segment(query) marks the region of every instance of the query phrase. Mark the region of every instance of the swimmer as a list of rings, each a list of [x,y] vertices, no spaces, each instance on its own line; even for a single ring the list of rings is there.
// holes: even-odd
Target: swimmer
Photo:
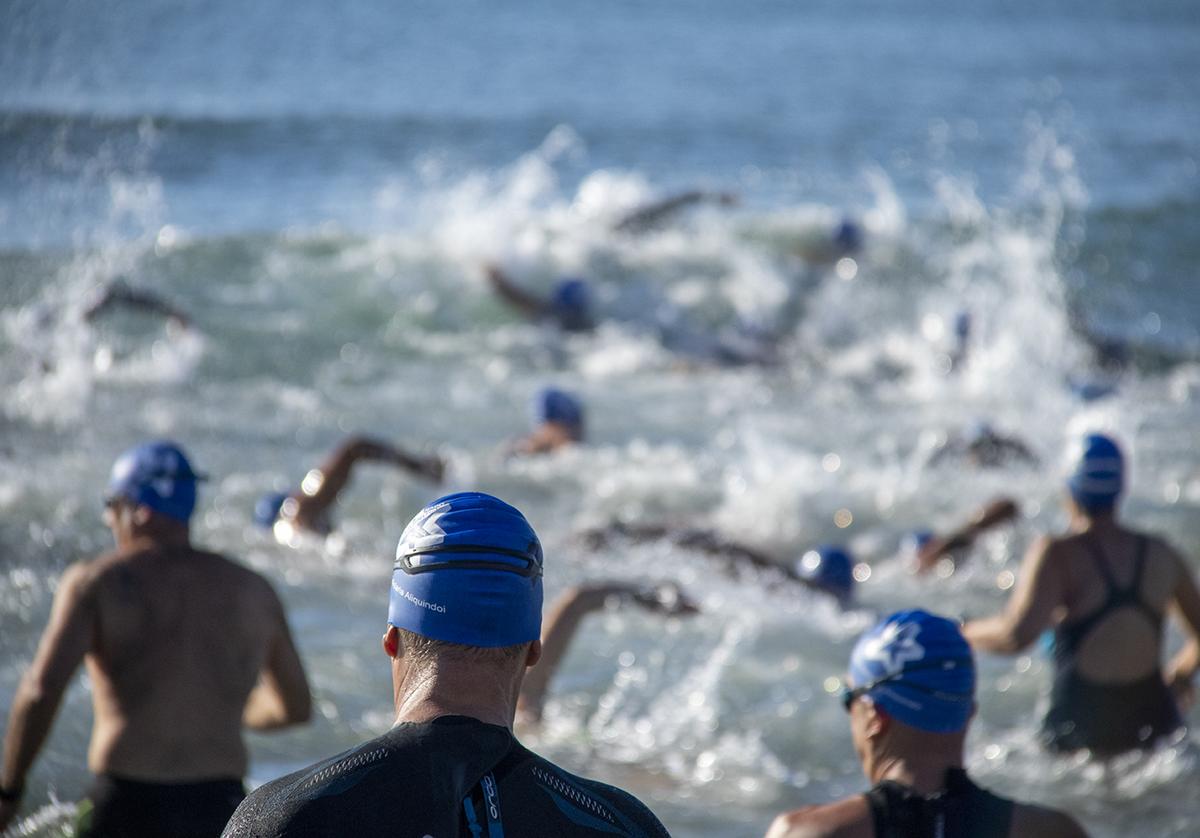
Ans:
[[[486,263],[484,267],[485,276],[499,297],[531,321],[550,323],[565,332],[586,332],[595,329],[593,294],[590,285],[583,278],[569,277],[559,280],[548,298],[542,298],[524,289],[495,263]]]
[[[620,834],[659,838],[668,834],[658,820],[633,794],[571,774],[521,745],[512,730],[523,678],[542,656],[543,552],[537,535],[521,512],[493,496],[471,492],[448,495],[433,502],[409,522],[398,543],[382,649],[390,664],[395,724],[383,735],[260,787],[239,807],[226,828],[224,838],[272,838],[297,835],[412,836],[556,836],[574,838]]]
[[[333,530],[331,512],[339,496],[350,480],[356,465],[364,461],[385,463],[437,484],[444,476],[445,463],[437,456],[417,456],[383,441],[363,436],[351,436],[344,440],[319,467],[309,471],[298,489],[289,493],[269,493],[259,498],[254,509],[254,521],[261,527],[271,529],[281,522],[303,531],[326,535]]]
[[[794,564],[790,565],[756,548],[727,540],[711,530],[674,528],[663,525],[630,525],[615,521],[606,528],[587,530],[580,534],[580,539],[591,549],[600,549],[614,536],[636,541],[670,540],[682,548],[697,550],[724,560],[731,568],[747,566],[774,574],[781,574],[789,581],[834,597],[842,607],[850,607],[853,603],[855,589],[854,558],[847,548],[837,545],[824,545],[804,553]]]
[[[0,773],[0,832],[15,816],[27,774],[50,729],[63,696],[79,664],[85,661],[92,685],[93,723],[87,762],[96,779],[80,809],[76,835],[218,835],[244,795],[242,781],[248,759],[241,729],[272,730],[308,721],[312,708],[308,683],[278,596],[266,579],[223,556],[193,547],[188,532],[200,477],[177,444],[156,441],[128,450],[115,462],[105,499],[105,520],[117,542],[115,550],[68,568],[58,585],[49,622],[13,700],[5,736],[3,769]]]
[[[968,623],[963,632],[976,650],[1015,655],[1031,645],[1046,628],[1054,628],[1054,681],[1041,735],[1048,749],[1064,752],[1088,749],[1096,756],[1107,757],[1133,750],[1151,748],[1184,725],[1171,689],[1192,683],[1198,663],[1187,647],[1163,670],[1161,663],[1165,615],[1169,609],[1179,615],[1191,645],[1200,640],[1200,592],[1184,558],[1162,539],[1128,529],[1117,521],[1117,506],[1125,484],[1125,460],[1115,440],[1102,434],[1089,434],[1082,439],[1071,459],[1066,498],[1071,530],[1064,536],[1039,538],[1025,556],[1015,589],[1003,614]]]
[[[511,454],[526,455],[549,453],[582,442],[585,435],[585,417],[583,405],[579,398],[565,391],[550,386],[540,390],[532,401],[533,429],[529,434],[509,444],[508,449]]]
[[[972,781],[964,768],[964,748],[968,727],[975,710],[976,671],[971,651],[954,622],[924,611],[916,610],[893,613],[865,633],[854,646],[842,700],[847,712],[854,747],[868,781],[874,784],[870,791],[827,804],[810,806],[777,816],[766,838],[817,838],[845,836],[938,836],[949,838],[1077,838],[1086,834],[1072,816],[1054,809],[1016,802],[981,788]]]
[[[538,724],[541,720],[548,687],[585,616],[590,613],[604,609],[611,603],[624,605],[628,603],[665,616],[688,616],[698,613],[699,609],[674,583],[640,586],[617,582],[587,584],[568,588],[552,605],[542,633],[542,657],[538,664],[527,673],[523,682],[517,706],[517,718],[524,724]]]
[[[929,533],[915,540],[919,541],[915,546],[916,568],[919,573],[929,572],[942,558],[948,557],[955,561],[981,534],[1015,518],[1019,515],[1018,505],[1012,498],[997,498],[975,511],[966,523],[944,536],[939,536]]]
[[[181,329],[189,329],[192,321],[185,312],[170,303],[156,293],[147,289],[130,286],[121,279],[102,285],[95,300],[90,303],[84,311],[82,316],[84,321],[90,323],[106,312],[119,308],[163,316],[172,324]]]
[[[987,421],[975,421],[962,434],[948,438],[929,458],[928,464],[932,466],[941,464],[951,459],[958,459],[975,468],[984,469],[1000,468],[1015,464],[1029,466],[1038,466],[1039,460],[1028,445],[1019,437],[998,431]]]
[[[612,230],[625,233],[643,233],[662,226],[665,222],[686,208],[705,202],[711,202],[723,207],[737,206],[739,199],[735,194],[727,192],[715,192],[703,190],[693,190],[681,193],[634,210],[615,223]]]

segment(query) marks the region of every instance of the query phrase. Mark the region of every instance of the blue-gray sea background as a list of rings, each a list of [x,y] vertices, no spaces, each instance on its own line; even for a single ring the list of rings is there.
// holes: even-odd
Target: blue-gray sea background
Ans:
[[[1094,427],[1117,433],[1133,459],[1126,515],[1200,557],[1200,292],[1200,13],[1193,2],[781,2],[316,2],[2,2],[0,13],[0,709],[6,715],[66,565],[110,546],[99,508],[108,467],[121,449],[150,436],[178,438],[208,474],[194,535],[268,575],[283,595],[319,700],[311,727],[252,739],[252,785],[377,735],[390,725],[388,669],[379,647],[392,549],[406,520],[440,489],[378,468],[363,469],[341,504],[339,537],[326,544],[278,545],[249,522],[258,493],[295,484],[344,432],[367,431],[449,458],[446,486],[496,492],[524,509],[546,542],[548,597],[584,579],[677,580],[704,606],[699,618],[670,621],[618,608],[589,619],[555,683],[545,726],[524,741],[570,769],[631,787],[681,836],[757,836],[776,812],[864,789],[839,703],[825,691],[872,612],[917,604],[969,615],[998,609],[1033,533],[1062,526],[1060,455],[1069,438]],[[1048,678],[1045,658],[1035,650],[1012,659],[985,657],[967,764],[986,786],[1070,809],[1097,835],[1190,835],[1199,814],[1195,741],[1104,769],[1081,760],[1048,758],[1035,744],[1037,699]],[[755,577],[728,578],[707,558],[665,543],[586,550],[573,534],[614,519],[712,527],[791,561],[818,542],[843,541],[870,567],[857,613]],[[804,300],[777,369],[684,368],[658,344],[645,312],[668,308],[707,332],[766,317],[797,287]],[[609,321],[596,335],[565,338],[521,321],[489,295],[479,265],[491,258],[540,291],[564,273],[590,277]],[[65,818],[87,784],[88,684],[78,678],[29,781],[27,830],[40,833]],[[916,579],[905,570],[900,542],[915,527],[943,528],[1000,492],[1023,499],[1024,521],[987,538],[953,577]],[[588,404],[590,443],[544,459],[505,459],[502,444],[527,428],[530,394],[549,382],[580,392]],[[982,419],[1027,439],[1043,464],[986,471],[926,462],[939,441]],[[194,317],[190,334],[128,312],[84,324],[80,313],[98,285],[117,279],[156,290]],[[650,199],[695,186],[737,192],[738,207],[703,207],[643,236],[613,233],[614,218]],[[1133,364],[1108,398],[1084,402],[1070,385],[1094,377],[1085,333],[1131,346]],[[805,267],[794,254],[846,215],[862,223],[866,247],[841,269]],[[972,357],[958,373],[945,373],[953,318],[962,309],[974,318]]]

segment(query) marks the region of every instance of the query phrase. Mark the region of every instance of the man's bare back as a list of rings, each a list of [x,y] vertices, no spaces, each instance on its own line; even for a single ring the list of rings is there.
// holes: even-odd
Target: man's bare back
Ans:
[[[193,548],[188,526],[195,507],[197,475],[179,446],[163,440],[129,449],[114,465],[105,499],[105,517],[118,549],[70,568],[61,579],[45,631],[10,709],[0,776],[0,832],[17,814],[27,776],[53,724],[61,699],[80,664],[85,661],[93,684],[94,722],[88,762],[98,779],[89,793],[91,825],[100,833],[217,835],[244,794],[241,783],[247,760],[241,728],[270,729],[307,721],[311,711],[310,689],[279,600],[266,579],[220,555]]]
[[[136,779],[163,781],[185,781],[218,777],[242,777],[247,759],[240,734],[246,703],[270,654],[279,657],[294,679],[301,676],[279,600],[263,578],[219,555],[186,548],[169,550],[148,545],[111,553],[71,572],[79,578],[81,599],[94,602],[95,636],[86,660],[94,689],[95,718],[88,764],[95,773],[109,772]]]

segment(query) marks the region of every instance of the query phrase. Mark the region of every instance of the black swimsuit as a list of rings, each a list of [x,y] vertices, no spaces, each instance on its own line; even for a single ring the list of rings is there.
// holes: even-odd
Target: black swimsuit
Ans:
[[[930,835],[939,838],[1008,838],[1015,804],[1012,800],[1000,797],[975,785],[962,769],[953,768],[946,771],[944,791],[926,797],[895,781],[882,781],[866,794],[871,813],[876,838],[925,838]]]
[[[1057,751],[1088,749],[1107,755],[1152,746],[1156,740],[1179,729],[1182,723],[1176,704],[1158,668],[1143,678],[1128,683],[1095,683],[1078,672],[1078,653],[1086,637],[1104,620],[1119,608],[1132,608],[1144,614],[1161,638],[1162,616],[1143,601],[1139,595],[1148,542],[1144,536],[1138,536],[1133,579],[1125,588],[1117,588],[1097,544],[1084,540],[1107,589],[1107,598],[1099,608],[1080,620],[1056,628],[1054,648],[1055,672],[1050,705],[1043,722],[1041,737],[1046,746]]]
[[[81,838],[216,838],[245,795],[242,781],[235,779],[216,780],[186,783],[152,783],[132,780],[110,774],[98,775],[77,815],[75,834]]]

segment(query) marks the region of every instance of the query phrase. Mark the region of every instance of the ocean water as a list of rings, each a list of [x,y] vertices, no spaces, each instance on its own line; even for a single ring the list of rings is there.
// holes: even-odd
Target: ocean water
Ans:
[[[685,621],[614,609],[589,618],[554,684],[545,725],[524,741],[572,770],[631,787],[681,836],[759,836],[776,812],[864,789],[841,708],[825,689],[874,613],[918,604],[970,615],[998,609],[1033,533],[1061,527],[1059,456],[1069,439],[1090,427],[1115,431],[1132,452],[1128,518],[1169,537],[1200,569],[1200,294],[1195,290],[1200,249],[1200,12],[1187,2],[814,2],[512,3],[124,2],[0,3],[0,708],[5,714],[67,564],[108,548],[98,503],[110,463],[121,450],[150,435],[179,438],[213,479],[205,486],[194,535],[270,576],[284,598],[319,701],[316,722],[292,733],[251,737],[254,785],[382,732],[390,723],[388,668],[378,650],[392,549],[406,520],[440,489],[368,466],[344,497],[337,536],[323,544],[278,545],[250,524],[256,495],[295,484],[344,432],[367,431],[450,460],[445,487],[489,490],[522,507],[546,542],[548,597],[587,579],[678,580],[704,611]],[[1194,739],[1111,767],[1045,756],[1033,742],[1047,662],[1034,652],[1012,659],[985,657],[967,764],[986,786],[1072,810],[1095,835],[1190,835],[1198,814]],[[707,558],[663,542],[587,549],[576,534],[613,520],[711,527],[791,561],[816,543],[842,541],[869,567],[855,612],[749,575],[729,577]],[[88,683],[77,678],[29,781],[27,833],[52,834],[87,785]],[[591,278],[606,320],[596,334],[566,337],[521,321],[489,294],[480,269],[495,259],[538,291],[567,274]],[[957,574],[920,580],[907,573],[899,543],[913,528],[946,526],[1001,492],[1022,499],[1023,522],[986,538]],[[657,338],[664,310],[703,337],[752,321],[786,327],[778,366],[733,368],[681,363]],[[550,382],[579,392],[588,406],[589,444],[541,459],[506,459],[503,443],[527,429],[530,395]],[[984,471],[928,460],[939,443],[981,419],[1027,440],[1041,464]],[[153,289],[191,314],[192,332],[126,312],[85,324],[81,313],[99,285],[119,279]],[[703,206],[640,236],[612,231],[613,222],[644,202],[695,186],[737,193],[737,207]],[[865,245],[850,264],[809,267],[796,254],[848,214],[862,224]],[[1069,384],[1097,380],[1089,342],[1122,342],[1131,360],[1108,397],[1085,402]],[[954,316],[971,313],[972,353],[959,371],[946,372]]]

